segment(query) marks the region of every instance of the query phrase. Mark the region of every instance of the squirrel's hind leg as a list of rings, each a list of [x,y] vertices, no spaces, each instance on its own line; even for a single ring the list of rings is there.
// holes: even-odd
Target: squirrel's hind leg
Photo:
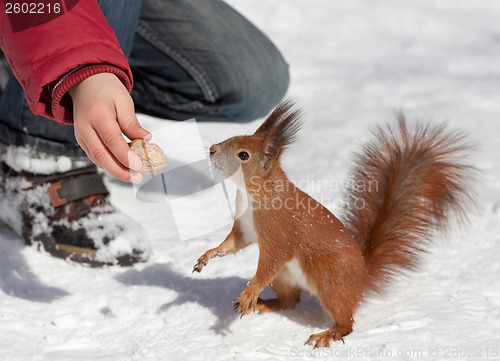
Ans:
[[[323,332],[311,335],[305,344],[309,344],[314,346],[314,348],[323,347],[330,347],[332,341],[341,341],[344,343],[343,337],[349,334],[352,330],[352,326],[346,326],[340,327],[335,325],[331,328]]]
[[[292,285],[286,281],[286,272],[282,271],[276,277],[270,284],[271,288],[272,288],[278,297],[271,299],[258,299],[256,309],[261,313],[279,310],[283,309],[290,308],[296,305],[300,300],[301,288]]]
[[[331,341],[340,341],[344,342],[343,337],[349,334],[352,330],[354,321],[353,316],[357,308],[362,297],[362,288],[354,286],[363,282],[356,282],[352,284],[346,281],[342,282],[338,280],[333,284],[325,280],[319,283],[317,289],[317,295],[324,310],[334,322],[333,327],[321,333],[311,335],[305,344],[310,344],[316,347],[330,347]],[[357,274],[354,272],[351,273],[353,280]]]

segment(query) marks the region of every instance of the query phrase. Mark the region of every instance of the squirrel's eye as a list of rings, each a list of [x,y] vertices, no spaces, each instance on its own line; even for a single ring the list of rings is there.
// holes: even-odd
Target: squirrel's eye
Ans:
[[[249,159],[250,157],[250,156],[246,151],[242,151],[238,153],[238,156],[241,160],[245,161]]]

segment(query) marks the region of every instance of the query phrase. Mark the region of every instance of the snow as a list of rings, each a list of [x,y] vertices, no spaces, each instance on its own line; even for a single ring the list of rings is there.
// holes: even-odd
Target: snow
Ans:
[[[61,173],[91,165],[87,158],[72,158],[65,156],[55,156],[45,153],[40,152],[34,154],[24,147],[9,145],[5,149],[1,149],[0,159],[16,171],[24,170],[36,174],[44,174]]]
[[[153,252],[148,262],[130,268],[110,267],[95,269],[66,262],[27,246],[9,229],[0,226],[0,360],[206,360],[373,359],[432,360],[500,359],[500,153],[497,148],[500,129],[500,3],[496,1],[446,0],[313,1],[300,0],[255,2],[251,0],[228,1],[265,31],[283,52],[290,65],[292,80],[290,94],[297,98],[307,121],[298,142],[287,151],[283,166],[291,178],[337,213],[342,187],[325,196],[322,180],[346,181],[352,153],[367,137],[369,129],[393,116],[395,110],[403,109],[410,119],[445,121],[470,133],[470,140],[478,145],[472,161],[482,170],[482,182],[479,188],[479,215],[473,215],[469,227],[446,238],[439,234],[422,261],[421,269],[396,280],[383,295],[367,295],[356,315],[353,333],[331,348],[315,350],[303,344],[309,335],[330,327],[330,321],[315,298],[305,293],[301,302],[293,309],[262,315],[234,316],[231,303],[255,273],[258,251],[253,245],[237,254],[211,260],[199,275],[190,273],[198,257],[221,242],[230,230],[230,225],[188,241],[180,241],[168,202],[150,202],[165,196],[150,190],[148,203],[137,200],[132,186],[107,177],[113,203],[146,228]],[[261,120],[246,124],[198,124],[204,141],[217,142],[234,135],[254,132]],[[171,123],[140,115],[142,124],[153,132]],[[211,226],[208,218],[192,224],[193,229]],[[186,183],[197,173],[186,172]],[[179,161],[167,155],[169,166]],[[270,297],[273,293],[266,289],[261,296]],[[194,213],[200,204],[191,203]],[[180,215],[189,220],[190,212]]]

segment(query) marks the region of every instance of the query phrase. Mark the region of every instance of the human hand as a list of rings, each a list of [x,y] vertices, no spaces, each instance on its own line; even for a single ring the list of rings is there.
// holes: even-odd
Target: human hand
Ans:
[[[113,73],[100,73],[89,77],[71,88],[69,92],[73,100],[74,122],[75,136],[77,141],[88,156],[97,166],[106,170],[115,177],[123,181],[138,183],[142,180],[142,176],[139,172],[142,166],[140,158],[135,154],[129,151],[129,147],[123,137],[122,133],[130,139],[141,139],[151,140],[151,134],[140,126],[135,114],[133,100],[124,85]]]

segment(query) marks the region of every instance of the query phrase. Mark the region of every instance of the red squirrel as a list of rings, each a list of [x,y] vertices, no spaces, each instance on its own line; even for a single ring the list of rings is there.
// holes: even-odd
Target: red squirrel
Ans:
[[[468,203],[472,200],[470,180],[475,168],[464,163],[462,153],[468,149],[460,133],[448,132],[443,126],[419,125],[410,130],[403,115],[399,113],[397,125],[377,128],[374,137],[357,157],[345,203],[344,223],[335,217],[330,211],[294,185],[281,168],[280,159],[284,149],[293,142],[301,126],[301,110],[294,110],[292,101],[287,100],[276,108],[253,135],[233,137],[210,147],[210,160],[216,169],[229,178],[240,166],[243,176],[234,178],[238,186],[236,201],[237,210],[248,198],[248,208],[241,217],[234,220],[232,231],[219,246],[208,251],[200,257],[192,272],[200,272],[211,258],[234,253],[253,243],[257,243],[259,248],[258,268],[255,275],[244,290],[235,298],[235,310],[243,315],[256,310],[261,313],[288,308],[298,304],[302,290],[318,297],[323,308],[333,321],[331,329],[310,336],[306,343],[318,347],[330,347],[331,342],[341,340],[352,331],[354,314],[366,292],[371,290],[378,292],[401,270],[415,268],[419,254],[435,230],[445,228],[452,214],[465,215]],[[259,294],[269,284],[277,296],[272,299],[260,299]],[[377,186],[358,186],[369,184]]]

